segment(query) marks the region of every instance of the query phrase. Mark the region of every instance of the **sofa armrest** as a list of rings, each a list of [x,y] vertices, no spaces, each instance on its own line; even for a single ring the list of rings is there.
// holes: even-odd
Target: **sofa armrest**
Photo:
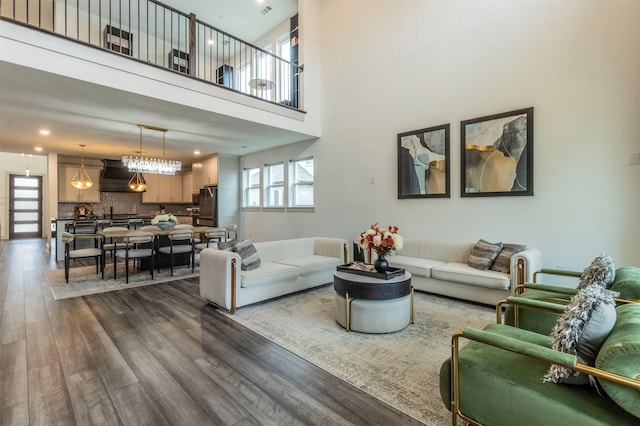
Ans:
[[[342,239],[335,238],[315,237],[315,254],[318,255],[330,257],[336,257],[342,259],[343,263],[347,264],[349,257],[349,250],[348,245],[346,240]]]
[[[240,267],[241,259],[238,253],[208,248],[201,251],[200,256],[200,295],[211,303],[232,313],[235,311],[237,298],[237,289],[240,285]]]
[[[511,283],[510,294],[515,294],[515,291],[518,285],[533,281],[533,276],[534,272],[540,270],[542,266],[542,255],[541,251],[535,248],[529,248],[515,254],[511,258],[511,263],[510,267],[511,273]]]
[[[578,293],[578,289],[574,288],[561,286],[546,284],[528,283],[528,282],[518,286],[518,290],[515,294],[520,295],[527,289],[529,289],[561,294],[565,295],[572,296]]]
[[[518,327],[518,307],[524,307],[553,314],[559,316],[566,310],[566,305],[526,298],[511,296],[506,299],[499,301],[496,306],[496,322],[499,324],[505,323],[502,320],[502,307],[507,304],[515,307],[514,319],[515,323],[515,327]]]
[[[567,277],[575,278],[579,279],[582,273],[583,272],[567,270],[553,269],[544,268],[534,272],[532,282],[537,284],[538,275],[551,275]]]

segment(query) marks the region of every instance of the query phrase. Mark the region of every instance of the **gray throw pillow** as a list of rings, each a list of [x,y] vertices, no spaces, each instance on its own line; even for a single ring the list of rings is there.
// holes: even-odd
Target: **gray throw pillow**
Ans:
[[[249,271],[258,268],[261,263],[257,250],[250,240],[243,240],[241,241],[235,240],[224,242],[218,242],[218,249],[226,251],[232,251],[238,253],[241,258],[241,270]]]
[[[241,258],[241,270],[249,271],[255,269],[259,267],[261,263],[257,250],[250,240],[243,240],[236,243],[233,250],[239,254]]]
[[[217,244],[219,250],[229,251],[233,251],[233,249],[238,242],[236,239],[232,240],[223,242],[222,241]]]
[[[502,249],[490,267],[490,271],[491,270],[507,274],[510,274],[510,268],[511,258],[513,255],[522,251],[526,248],[526,245],[518,244],[511,244],[505,243]]]
[[[601,285],[593,285],[581,289],[572,299],[552,330],[551,335],[553,340],[552,349],[577,356],[578,362],[590,366],[595,366],[595,361],[601,346],[615,325],[616,317],[615,303],[614,299],[618,294],[606,289]],[[589,376],[558,365],[553,364],[544,378],[544,382],[563,383],[578,385],[595,383]]]
[[[503,247],[503,243],[491,243],[481,239],[473,246],[468,262],[469,266],[481,270],[487,270],[492,264]]]
[[[614,281],[616,272],[613,260],[609,255],[603,254],[595,258],[587,268],[585,268],[580,277],[579,283],[577,287],[580,289],[593,284],[599,284],[605,286],[606,288],[610,288]]]

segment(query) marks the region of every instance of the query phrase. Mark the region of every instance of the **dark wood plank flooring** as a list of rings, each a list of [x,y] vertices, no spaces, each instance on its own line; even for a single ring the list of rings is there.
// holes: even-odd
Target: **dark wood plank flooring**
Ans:
[[[0,241],[0,425],[90,425],[94,424],[157,425],[259,425],[263,424],[356,425],[408,425],[420,423],[305,361],[220,314],[199,297],[197,278],[59,301],[53,300],[44,276],[44,271],[64,267],[52,257],[43,240]]]

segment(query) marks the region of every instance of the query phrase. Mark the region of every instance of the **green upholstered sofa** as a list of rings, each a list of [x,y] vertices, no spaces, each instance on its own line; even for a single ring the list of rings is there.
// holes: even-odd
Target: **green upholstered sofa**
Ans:
[[[456,426],[458,416],[473,424],[496,425],[613,425],[640,425],[640,303],[629,303],[618,306],[616,324],[598,352],[595,369],[578,364],[576,356],[563,353],[551,349],[552,340],[548,336],[502,324],[492,324],[482,329],[465,329],[454,336],[452,342],[452,357],[442,365],[440,373],[440,391],[443,402],[452,413],[452,424]],[[545,382],[541,380],[553,362],[596,376],[604,391],[601,396],[594,387],[586,385],[578,386]],[[459,339],[471,340],[462,348],[458,349],[462,344]],[[610,380],[625,382],[619,385]]]
[[[536,283],[538,275],[556,275],[579,278],[581,272],[555,270],[551,269],[543,269],[534,273],[534,283],[526,283],[517,289],[516,294],[522,298],[554,303],[566,303],[579,291],[575,288]],[[512,325],[542,334],[548,335],[555,324],[557,316],[534,308],[520,307],[510,305],[505,312],[505,324]],[[640,267],[626,266],[617,269],[615,279],[610,288],[612,290],[620,293],[619,299],[623,300],[640,301]],[[517,325],[515,316],[517,314]]]

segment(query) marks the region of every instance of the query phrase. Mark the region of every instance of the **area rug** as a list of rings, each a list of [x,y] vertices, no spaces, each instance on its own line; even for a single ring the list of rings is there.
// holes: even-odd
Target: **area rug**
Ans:
[[[257,305],[240,308],[229,317],[295,354],[428,425],[450,424],[450,414],[441,401],[439,390],[439,370],[441,365],[450,355],[450,338],[453,333],[467,326],[482,328],[495,320],[493,308],[436,296],[420,292],[415,293],[415,322],[400,332],[378,335],[347,332],[335,322],[335,304],[333,287],[329,285],[320,288]]]
[[[129,283],[125,283],[125,275],[124,264],[117,269],[117,279],[113,280],[113,267],[107,266],[104,280],[96,271],[96,266],[88,266],[70,267],[69,283],[65,283],[64,269],[46,271],[45,275],[53,296],[57,300],[136,287],[157,284],[175,280],[195,277],[199,276],[199,269],[197,265],[193,274],[186,266],[174,267],[174,275],[170,276],[170,268],[161,268],[159,273],[156,269],[152,281],[149,271],[132,271],[130,268]]]

